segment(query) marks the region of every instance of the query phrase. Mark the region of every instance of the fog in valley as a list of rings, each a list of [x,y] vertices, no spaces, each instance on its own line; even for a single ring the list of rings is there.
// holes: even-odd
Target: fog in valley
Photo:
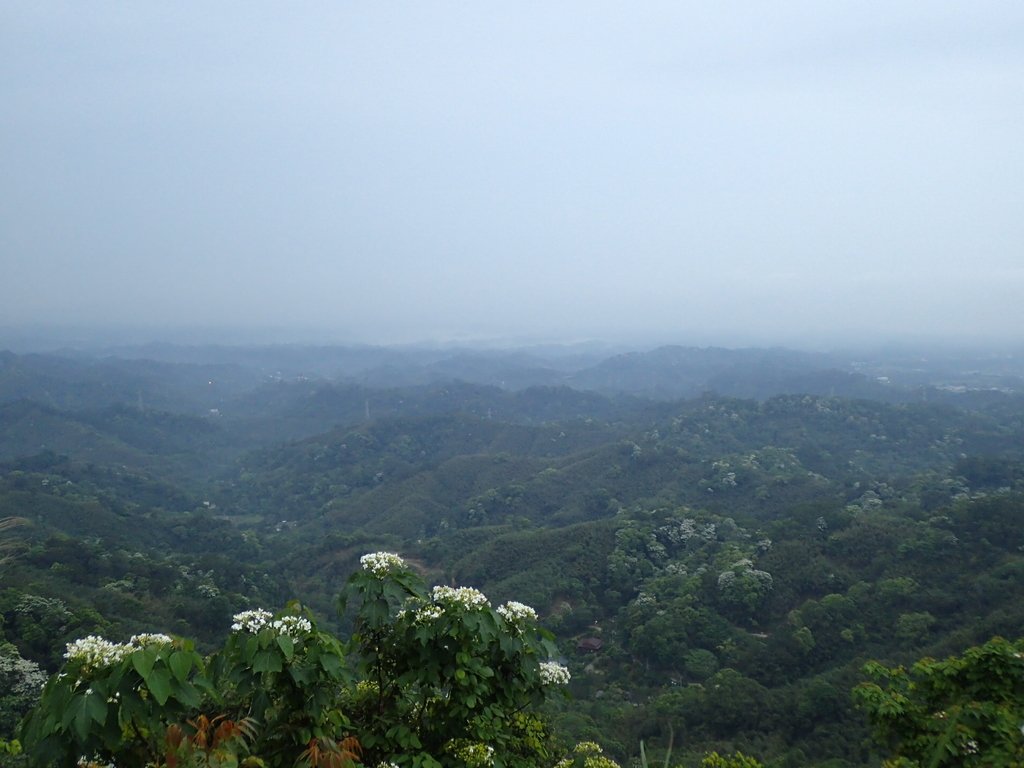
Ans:
[[[513,345],[598,339],[621,345],[825,346],[949,340],[967,344],[1016,342],[1024,325],[1024,151],[1024,5],[982,2],[811,3],[525,3],[502,7],[441,2],[417,4],[6,4],[0,11],[0,274],[2,345],[55,348],[105,337],[112,343],[297,342],[330,343],[487,342]]]

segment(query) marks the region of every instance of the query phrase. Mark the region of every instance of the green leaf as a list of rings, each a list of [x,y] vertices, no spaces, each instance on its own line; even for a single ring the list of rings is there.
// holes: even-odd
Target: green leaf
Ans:
[[[259,637],[254,635],[247,638],[244,647],[242,658],[247,664],[251,665],[259,648]]]
[[[80,741],[84,741],[87,739],[92,722],[92,718],[88,710],[86,702],[91,697],[85,696],[76,702],[73,711],[73,722],[75,731]]]
[[[177,651],[169,655],[168,664],[175,678],[181,682],[185,682],[192,667],[192,660],[189,654]]]
[[[157,651],[151,648],[146,648],[134,652],[131,657],[132,665],[143,679],[146,679],[151,673],[157,657]]]
[[[84,742],[87,738],[94,722],[102,725],[106,717],[107,705],[103,697],[92,693],[88,693],[73,700],[69,709],[65,714],[64,719],[65,726],[73,723],[74,730],[79,739]]]
[[[195,686],[185,680],[174,686],[173,694],[175,699],[185,705],[192,708],[199,708],[202,703],[202,698],[200,692]]]
[[[164,706],[171,694],[171,687],[170,683],[171,679],[170,673],[164,666],[153,670],[151,674],[145,679],[148,688],[160,706]]]
[[[263,650],[257,653],[252,665],[253,672],[259,673],[268,672],[280,672],[283,668],[282,662],[279,655],[270,650]]]
[[[301,686],[307,685],[313,681],[316,669],[306,664],[297,664],[289,666],[288,672],[295,683]]]
[[[321,667],[327,672],[334,677],[338,677],[342,674],[343,668],[342,662],[340,658],[334,654],[322,654],[319,660]]]
[[[277,644],[283,653],[286,660],[290,662],[292,660],[294,652],[294,643],[291,637],[284,635],[278,635],[276,639]]]
[[[97,724],[102,725],[105,721],[107,710],[107,704],[103,697],[94,694],[85,697],[86,701],[86,709],[91,717]]]

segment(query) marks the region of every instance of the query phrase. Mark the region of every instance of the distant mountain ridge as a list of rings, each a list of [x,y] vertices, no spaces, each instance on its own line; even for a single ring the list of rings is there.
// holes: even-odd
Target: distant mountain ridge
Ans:
[[[1024,391],[1024,358],[1014,354],[997,355],[976,353],[961,359],[951,354],[926,356],[883,351],[861,355],[799,351],[782,348],[703,348],[672,345],[613,354],[589,348],[495,349],[387,347],[178,347],[168,344],[112,350],[107,356],[15,354],[0,351],[0,403],[27,396],[58,408],[95,408],[122,402],[169,410],[208,409],[274,381],[316,381],[353,384],[376,389],[424,386],[457,381],[515,391],[536,387],[564,387],[607,394],[626,394],[665,401],[708,393],[762,399],[780,394],[814,394],[900,401],[912,398],[915,391],[927,386],[951,393],[987,390]]]

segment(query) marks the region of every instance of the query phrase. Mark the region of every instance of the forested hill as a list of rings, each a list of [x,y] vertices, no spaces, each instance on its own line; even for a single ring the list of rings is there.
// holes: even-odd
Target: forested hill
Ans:
[[[158,350],[161,360],[20,355],[0,355],[0,518],[15,522],[2,530],[1,654],[1,675],[58,664],[65,642],[92,632],[114,637],[155,630],[197,637],[203,647],[215,645],[237,610],[300,598],[331,623],[336,592],[363,552],[381,548],[401,552],[432,581],[478,586],[494,599],[530,602],[557,636],[563,659],[573,672],[572,697],[551,714],[565,738],[598,740],[623,761],[636,755],[640,738],[656,751],[675,733],[676,759],[688,765],[707,749],[744,750],[775,766],[870,766],[878,762],[848,695],[868,658],[897,663],[959,651],[994,635],[1024,636],[1024,405],[1016,359],[921,361],[893,354],[854,361],[778,350],[658,350],[610,355],[588,350],[499,352],[379,350]],[[30,694],[0,679],[0,738],[9,735]]]

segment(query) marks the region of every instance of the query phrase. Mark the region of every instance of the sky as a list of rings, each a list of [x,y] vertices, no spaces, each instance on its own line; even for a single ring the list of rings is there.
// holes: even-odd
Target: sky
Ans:
[[[952,338],[1020,341],[1024,335],[1024,4],[1020,0],[621,2],[202,2],[33,2],[0,3],[0,327],[129,328],[157,338],[185,328],[258,329],[339,342],[403,343],[424,340],[652,340],[707,344],[820,342],[830,339]]]

